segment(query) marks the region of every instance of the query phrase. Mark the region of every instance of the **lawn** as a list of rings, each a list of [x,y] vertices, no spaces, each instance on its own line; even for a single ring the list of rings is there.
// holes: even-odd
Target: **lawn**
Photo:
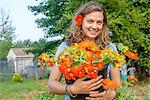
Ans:
[[[49,96],[47,94],[47,79],[36,80],[34,79],[27,79],[25,80],[21,83],[10,81],[12,80],[2,81],[0,83],[0,100],[40,100],[40,98]],[[148,79],[138,82],[132,86],[131,85],[127,94],[130,95],[130,93],[134,94],[133,99],[131,100],[150,100],[150,96],[147,95],[150,94],[150,83],[149,79]],[[51,98],[53,100],[63,100],[63,96],[54,95],[50,95],[49,98]],[[45,100],[47,99],[43,99],[41,100]]]
[[[34,79],[27,79],[22,82],[23,83],[18,82],[14,82],[10,80],[5,81],[1,81],[0,84],[0,100],[40,100],[41,97],[40,96],[45,93],[47,92],[47,79],[36,80]],[[54,97],[52,98],[56,98],[59,96],[51,96],[51,98]],[[61,98],[63,98],[62,95]],[[59,97],[60,99],[60,96]]]

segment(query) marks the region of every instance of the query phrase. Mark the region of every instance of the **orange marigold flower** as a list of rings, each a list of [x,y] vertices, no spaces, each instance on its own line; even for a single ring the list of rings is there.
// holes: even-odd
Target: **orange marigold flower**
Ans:
[[[75,75],[80,78],[86,75],[85,74],[84,66],[75,66],[71,68],[73,69],[72,70]]]
[[[94,70],[94,68],[90,67],[87,68],[88,72],[87,71],[88,78],[96,78],[98,75],[98,71]]]
[[[102,51],[101,50],[97,50],[96,57],[100,59],[103,57],[101,57]]]
[[[131,52],[127,52],[126,55],[128,58],[133,58],[131,59],[139,60],[138,54],[133,53]]]
[[[128,76],[127,79],[128,81],[132,81],[137,82],[138,81],[136,77],[132,76]]]
[[[67,65],[63,64],[59,66],[60,73],[61,71],[63,74],[68,67]]]
[[[39,62],[40,66],[44,65],[43,64],[43,62]]]
[[[81,25],[83,21],[83,16],[82,15],[78,15],[77,17],[76,15],[75,21],[77,25]]]
[[[44,60],[40,57],[37,57],[37,60],[41,60],[39,61]]]
[[[74,74],[73,71],[72,67],[68,67],[66,70],[65,68],[64,75],[68,80],[72,80],[70,79],[75,80],[76,80],[77,75]]]
[[[104,62],[99,62],[95,65],[98,67],[98,71],[100,71],[102,68],[104,64]]]
[[[72,57],[68,55],[66,55],[64,59],[65,63],[68,64],[72,63]]]
[[[114,82],[113,81],[108,79],[105,79],[101,82],[105,85],[103,86],[106,86],[106,88],[110,88],[113,89],[118,87],[118,85]]]
[[[53,66],[54,65],[54,61],[53,63],[52,59],[48,59],[46,62],[49,66]]]

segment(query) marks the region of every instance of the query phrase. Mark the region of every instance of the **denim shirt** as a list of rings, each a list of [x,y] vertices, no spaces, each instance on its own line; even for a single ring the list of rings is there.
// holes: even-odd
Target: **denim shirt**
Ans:
[[[68,48],[68,46],[67,42],[62,42],[59,46],[55,54],[56,57],[59,56],[59,55],[63,50]],[[128,79],[127,78],[127,68],[125,63],[120,70],[121,79],[124,80]],[[114,51],[117,51],[117,47],[112,43],[111,42],[108,46],[108,48]],[[110,80],[111,79],[110,72],[111,67],[112,69],[112,64],[110,64],[108,65],[107,76]],[[70,100],[70,98],[67,94],[65,97],[65,100]],[[57,67],[57,64],[56,65]]]

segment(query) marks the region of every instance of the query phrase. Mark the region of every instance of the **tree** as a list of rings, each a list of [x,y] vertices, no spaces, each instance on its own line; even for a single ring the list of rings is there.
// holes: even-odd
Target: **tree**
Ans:
[[[33,53],[35,57],[36,57],[40,56],[43,52],[47,52],[54,53],[53,51],[55,51],[57,46],[61,43],[61,40],[53,41],[48,41],[45,39],[41,39],[43,38],[39,39],[39,41],[36,41],[31,44],[30,49],[29,51]]]
[[[14,34],[15,29],[12,25],[12,23],[10,19],[9,14],[6,15],[3,9],[1,9],[0,16],[0,59],[5,59],[7,54],[9,50],[12,46],[13,45],[12,42],[15,35]]]
[[[12,26],[12,22],[11,22],[9,14],[6,15],[6,14],[2,8],[0,14],[1,14],[0,19],[0,41],[7,40],[8,40],[12,41],[15,35],[14,36],[15,27]]]
[[[32,44],[33,42],[29,39],[23,41],[21,40],[19,40],[13,43],[13,47],[16,48],[29,48]]]
[[[38,22],[38,27],[43,28],[43,29],[45,32],[47,37],[52,36],[56,36],[62,34],[62,32],[63,32],[61,28],[62,28],[61,26],[59,30],[58,26],[57,29],[55,29],[60,19],[61,21],[62,15],[62,14],[66,0],[47,0],[49,1],[45,1],[41,2],[38,6],[29,6],[29,10],[30,10],[35,13],[33,14],[36,15],[40,13],[46,16],[46,17],[39,19],[36,20],[37,24]]]

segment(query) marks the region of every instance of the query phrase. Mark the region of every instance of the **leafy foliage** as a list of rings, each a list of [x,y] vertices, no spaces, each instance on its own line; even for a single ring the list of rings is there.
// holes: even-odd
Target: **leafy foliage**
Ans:
[[[29,39],[22,41],[23,40],[19,40],[14,43],[13,42],[13,47],[18,48],[29,48],[31,46],[32,42],[30,39]]]
[[[149,45],[150,39],[149,29],[150,27],[148,25],[148,21],[149,17],[148,17],[150,12],[148,9],[148,4],[147,6],[148,1],[144,0],[146,1],[141,0],[140,2],[139,0],[129,1],[123,0],[120,2],[116,0],[116,3],[117,4],[119,9],[116,8],[112,6],[112,9],[116,10],[113,13],[111,9],[108,9],[109,14],[110,13],[108,17],[109,17],[109,27],[113,34],[112,39],[115,42],[120,42],[124,44],[129,46],[129,48],[132,48],[132,51],[137,51],[140,57],[140,61],[137,62],[138,65],[143,66],[150,66],[150,60],[149,62],[150,56],[150,43]],[[115,5],[115,4],[111,4],[111,5]]]
[[[55,53],[51,51],[55,51],[57,46],[60,44],[61,40],[55,41],[48,41],[45,39],[40,39],[37,43],[36,41],[31,44],[30,49],[29,51],[33,53],[35,56],[36,57],[40,56],[43,52],[50,52],[54,54]]]

